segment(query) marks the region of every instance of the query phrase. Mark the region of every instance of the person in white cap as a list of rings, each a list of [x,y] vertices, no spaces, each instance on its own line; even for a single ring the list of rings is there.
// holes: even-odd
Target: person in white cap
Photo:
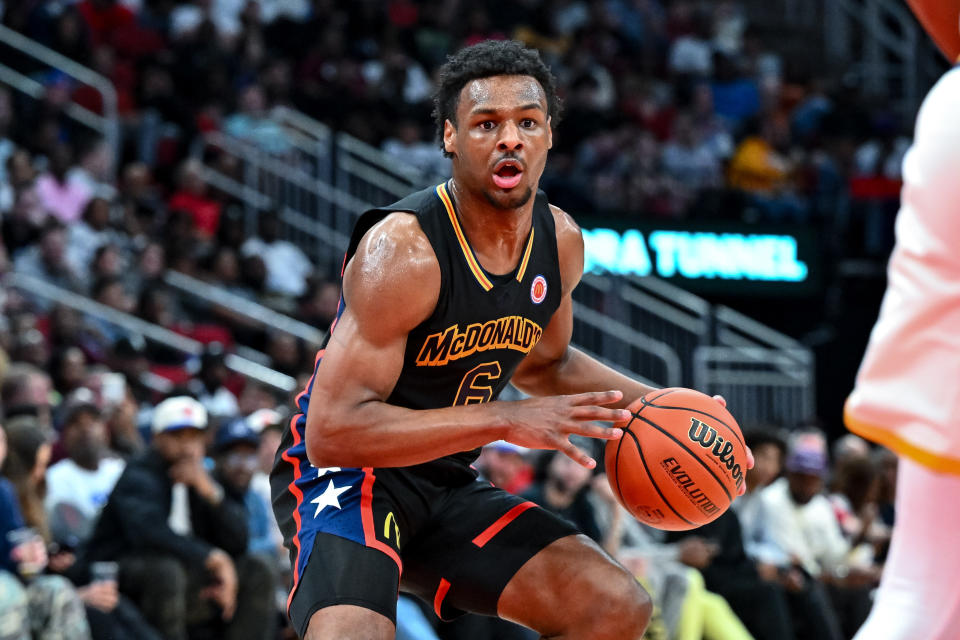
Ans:
[[[153,439],[147,452],[129,462],[101,513],[83,557],[86,562],[107,561],[119,562],[119,588],[138,604],[148,621],[168,640],[187,640],[187,620],[200,623],[222,638],[237,639],[263,639],[272,627],[272,600],[262,595],[271,592],[269,569],[254,558],[245,555],[248,536],[243,505],[226,497],[224,490],[203,467],[207,413],[202,404],[190,397],[182,396],[167,399],[156,406],[151,427]]]

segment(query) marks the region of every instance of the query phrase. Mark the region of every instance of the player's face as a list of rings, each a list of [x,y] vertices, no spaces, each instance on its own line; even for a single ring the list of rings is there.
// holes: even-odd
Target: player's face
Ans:
[[[453,174],[459,186],[473,192],[480,192],[490,204],[500,209],[515,209],[527,203],[535,191],[544,168],[548,151],[552,145],[552,134],[545,93],[538,81],[530,76],[511,75],[490,77],[471,81],[461,90],[456,114],[457,124],[446,121],[444,129],[444,146],[453,156]]]

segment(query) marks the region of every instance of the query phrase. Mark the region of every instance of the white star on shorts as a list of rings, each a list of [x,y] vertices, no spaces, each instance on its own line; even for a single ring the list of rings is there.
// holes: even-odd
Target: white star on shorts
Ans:
[[[320,468],[314,467],[317,471],[317,477],[318,479],[322,477],[328,473],[338,472],[342,469],[339,467],[334,467]]]
[[[339,496],[350,489],[353,485],[349,485],[339,488],[335,487],[333,480],[331,479],[323,494],[310,501],[313,504],[318,504],[315,513],[315,518],[318,517],[322,510],[327,506],[332,506],[338,509],[342,508],[339,502]]]

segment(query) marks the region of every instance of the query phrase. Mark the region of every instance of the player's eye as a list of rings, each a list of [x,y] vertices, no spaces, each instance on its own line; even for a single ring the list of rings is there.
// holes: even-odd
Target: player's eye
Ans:
[[[496,125],[493,121],[488,120],[482,122],[478,125],[481,129],[486,130],[490,130],[494,129]]]
[[[535,120],[528,118],[524,118],[520,123],[521,127],[526,128],[532,128],[537,125]]]

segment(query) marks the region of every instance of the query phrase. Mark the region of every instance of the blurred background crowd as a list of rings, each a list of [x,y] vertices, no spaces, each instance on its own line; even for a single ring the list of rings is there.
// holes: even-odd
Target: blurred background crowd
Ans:
[[[0,288],[0,406],[5,444],[0,504],[0,638],[272,638],[290,634],[282,618],[290,570],[270,508],[267,477],[292,404],[290,392],[241,376],[228,360],[241,347],[265,353],[265,365],[304,384],[313,368],[316,344],[170,286],[164,274],[180,272],[324,330],[336,315],[339,275],[317,268],[299,247],[284,239],[278,215],[265,211],[254,230],[241,223],[241,203],[206,182],[189,148],[198,135],[222,130],[266,149],[282,151],[287,141],[266,114],[275,105],[289,105],[433,175],[447,175],[430,114],[434,72],[455,48],[489,38],[515,38],[539,49],[557,77],[565,107],[542,186],[559,207],[614,217],[729,219],[806,224],[820,230],[827,253],[882,261],[890,249],[908,121],[863,93],[848,77],[811,68],[801,51],[760,36],[736,0],[519,0],[509,3],[450,0],[24,0],[0,3],[3,24],[108,77],[117,90],[123,132],[118,150],[63,115],[69,101],[99,112],[98,93],[38,66],[33,76],[45,88],[39,104],[0,87],[0,273],[24,274],[203,344],[198,353],[173,348],[37,291]],[[497,443],[485,449],[478,466],[489,480],[559,511],[635,571],[655,595],[658,611],[649,638],[831,639],[849,637],[868,609],[893,521],[894,457],[852,437],[835,440],[836,424],[746,426],[758,463],[736,508],[702,531],[668,535],[637,525],[616,505],[604,480],[559,457]],[[428,608],[401,601],[399,637],[455,640],[527,637],[515,627],[477,617],[440,625]]]

